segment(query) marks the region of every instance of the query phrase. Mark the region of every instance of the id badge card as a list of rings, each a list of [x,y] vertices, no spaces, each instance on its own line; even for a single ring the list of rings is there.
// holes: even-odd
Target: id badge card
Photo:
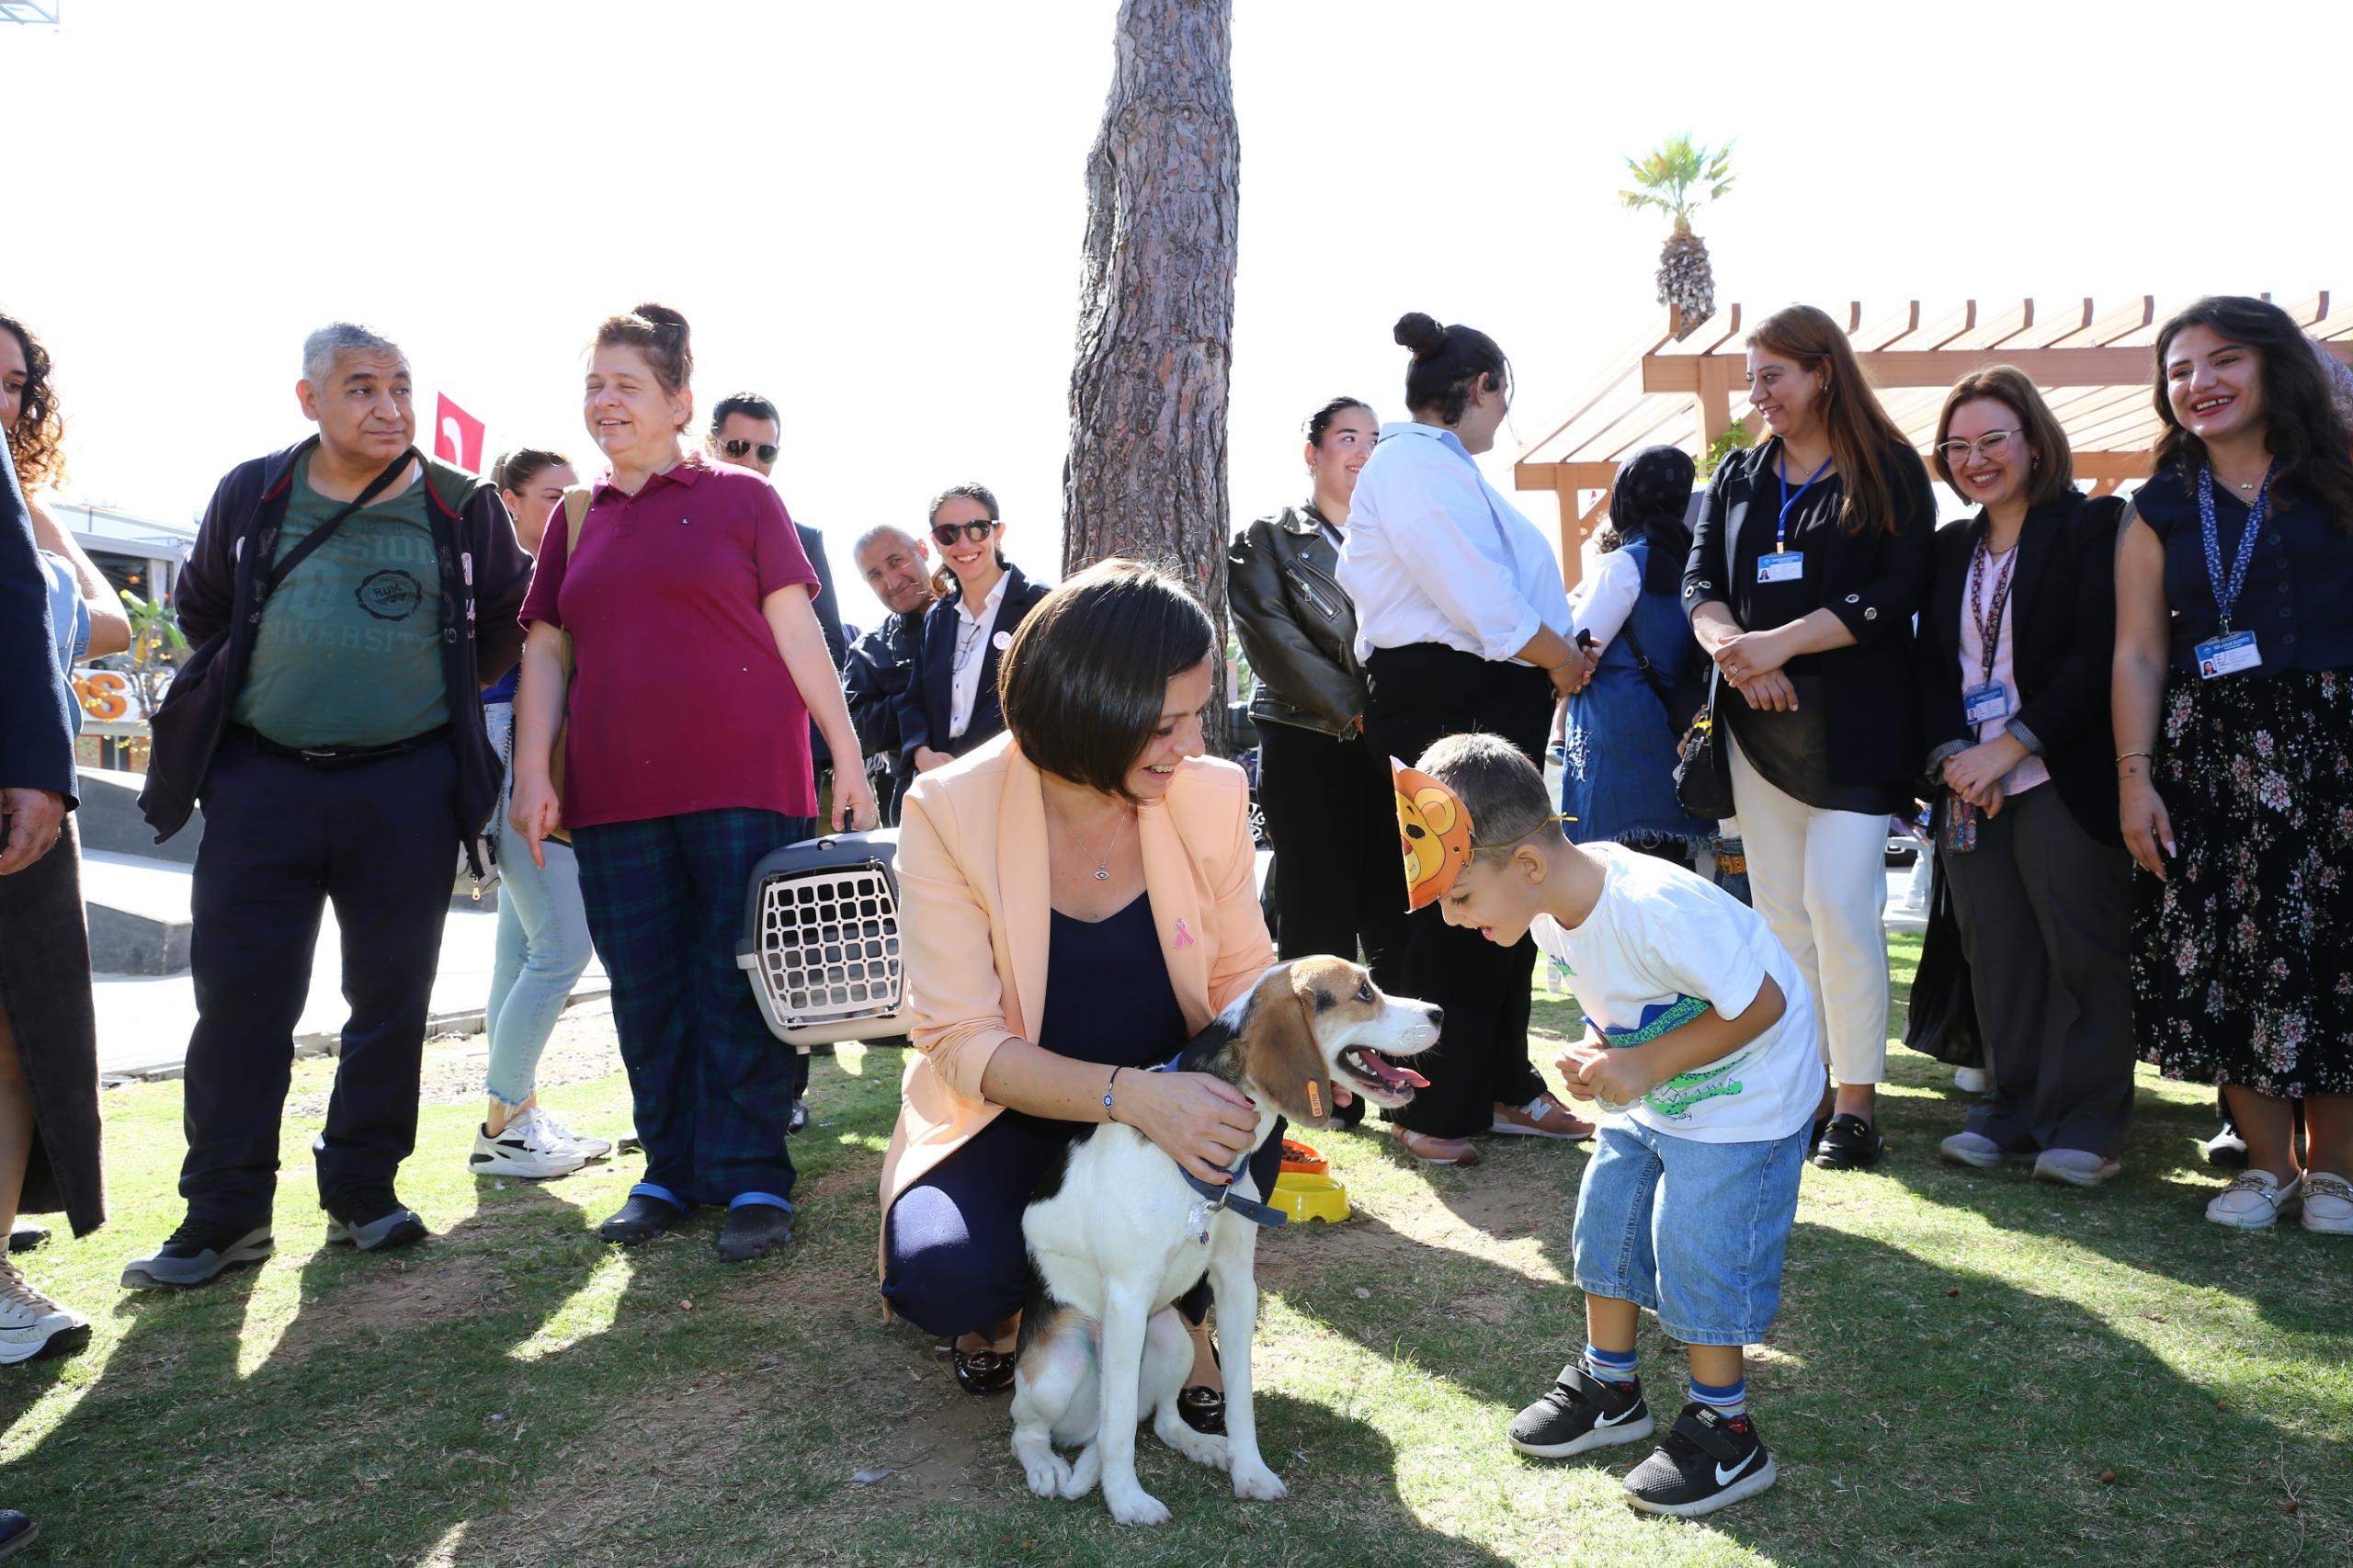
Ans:
[[[1804,558],[1801,551],[1766,552],[1758,561],[1756,580],[1760,585],[1800,581],[1802,576]]]
[[[2006,718],[2010,711],[2008,696],[2006,687],[1998,681],[1995,681],[1963,690],[1964,720],[1972,726],[1995,720]]]
[[[2211,679],[2259,667],[2261,661],[2255,632],[2242,631],[2231,635],[2196,643],[2194,651],[2201,678]]]

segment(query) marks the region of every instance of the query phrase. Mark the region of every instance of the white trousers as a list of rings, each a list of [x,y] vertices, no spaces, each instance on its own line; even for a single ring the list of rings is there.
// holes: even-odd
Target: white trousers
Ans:
[[[1877,1084],[1884,1078],[1890,983],[1884,927],[1886,816],[1811,808],[1768,783],[1750,764],[1736,741],[1729,749],[1734,795],[1755,906],[1792,957],[1813,993],[1818,1040],[1835,1082],[1841,1084]]]

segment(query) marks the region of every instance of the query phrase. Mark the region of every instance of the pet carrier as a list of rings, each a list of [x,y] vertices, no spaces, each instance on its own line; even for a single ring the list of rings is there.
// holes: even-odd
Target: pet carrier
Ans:
[[[895,829],[824,836],[778,848],[757,863],[747,889],[744,934],[737,945],[737,963],[745,971],[768,1026],[779,1039],[799,1048],[900,1035],[904,984],[897,892],[894,872]]]

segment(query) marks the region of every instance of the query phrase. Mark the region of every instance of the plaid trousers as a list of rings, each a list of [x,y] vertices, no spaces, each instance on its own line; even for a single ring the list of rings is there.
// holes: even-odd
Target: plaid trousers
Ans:
[[[573,832],[584,902],[594,944],[610,979],[614,1017],[647,1165],[644,1180],[669,1189],[688,1203],[724,1204],[746,1191],[789,1198],[796,1176],[786,1147],[789,1108],[805,1083],[806,1060],[770,1034],[735,955],[749,879],[760,858],[791,839],[790,818],[759,809],[724,808],[640,821],[579,827]]]

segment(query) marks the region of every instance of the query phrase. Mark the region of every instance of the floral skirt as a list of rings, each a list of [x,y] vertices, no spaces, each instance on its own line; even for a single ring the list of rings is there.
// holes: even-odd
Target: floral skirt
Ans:
[[[2143,1056],[2173,1079],[2242,1085],[2276,1096],[2353,1093],[2353,671],[2288,672],[2277,676],[2240,676],[2208,681],[2174,672],[2165,689],[2155,781],[2173,824],[2178,851],[2165,880],[2136,874],[2132,971],[2135,1028]]]

